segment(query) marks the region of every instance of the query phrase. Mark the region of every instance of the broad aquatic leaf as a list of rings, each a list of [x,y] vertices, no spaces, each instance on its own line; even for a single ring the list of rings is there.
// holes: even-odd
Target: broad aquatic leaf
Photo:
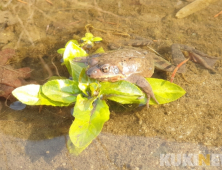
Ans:
[[[94,37],[92,33],[87,33],[86,32],[85,37],[83,37],[84,40],[84,38],[91,41],[93,38]]]
[[[139,104],[143,105],[146,104],[147,99],[144,93],[143,97],[142,95],[141,97],[135,96],[122,95],[110,94],[111,95],[107,95],[103,96],[103,99],[107,99],[123,104]]]
[[[140,89],[140,88],[133,84],[127,81],[118,81],[116,82],[112,82],[114,83],[108,82],[101,82],[101,87],[100,91],[102,95],[106,95],[115,94],[131,96],[143,96],[143,92]]]
[[[104,49],[101,47],[97,49],[93,54],[101,53],[105,53]]]
[[[140,90],[140,88],[133,84],[127,81],[118,81],[113,83],[109,82],[102,82],[100,83],[101,87],[100,90],[100,94],[103,95],[103,98],[115,101],[123,104],[142,103],[145,101],[145,97],[144,93]]]
[[[153,90],[155,96],[157,100],[160,104],[168,103],[174,101],[183,96],[186,92],[184,89],[177,85],[168,81],[161,79],[151,78],[147,78],[147,80],[150,84]],[[151,99],[149,104],[152,105],[157,104],[152,100]]]
[[[25,104],[30,105],[37,105],[35,104],[39,103],[40,98],[38,97],[40,89],[40,85],[36,85],[33,84],[29,85],[19,87],[12,91],[12,94],[20,101]]]
[[[100,94],[103,95],[103,98],[115,101],[124,104],[129,104],[133,103],[146,104],[147,99],[141,89],[135,85],[129,82],[125,81],[119,81],[114,83],[108,82],[104,82],[100,83],[101,85]],[[168,81],[160,79],[151,78],[147,78],[147,80],[150,84],[153,90],[155,96],[159,103],[162,104],[171,102],[183,96],[186,92],[179,86]],[[151,99],[149,103],[151,105],[156,105],[155,101]]]
[[[98,83],[94,82],[96,83],[91,83],[90,82],[89,87],[91,94],[91,96],[95,96],[98,95],[99,90],[99,86],[100,87]]]
[[[75,147],[78,149],[84,148],[88,146],[92,141],[92,140],[96,138],[101,131],[104,124],[108,119],[109,121],[109,114],[110,116],[109,108],[105,101],[103,100],[98,99],[93,103],[94,100],[80,97],[78,95],[78,97],[74,111],[75,120],[74,121],[70,128],[69,133],[70,138]],[[80,105],[87,104],[87,107],[82,106]],[[81,106],[81,109],[77,108]],[[84,114],[81,112],[85,112]],[[92,98],[95,99],[97,98]],[[89,108],[91,109],[86,109]]]
[[[88,147],[90,143],[89,144],[82,147],[78,147],[74,145],[70,139],[70,137],[67,141],[66,146],[67,144],[67,148],[69,152],[69,153],[74,154],[76,156],[78,156],[82,151]]]
[[[79,46],[79,44],[77,40],[70,40],[66,43],[65,47],[67,47],[67,45],[71,42]]]
[[[52,80],[47,82],[42,86],[42,90],[45,96],[46,96],[50,99],[54,101],[71,104],[72,103],[76,101],[76,96],[81,92],[78,87],[78,82],[72,80],[66,79],[55,79],[57,80]]]
[[[82,70],[79,77],[79,82],[78,86],[81,91],[86,95],[88,96],[87,91],[86,91],[89,85],[90,81],[89,77],[87,76],[85,72],[87,70],[83,69]]]
[[[67,45],[65,49],[63,57],[64,63],[66,66],[71,76],[72,74],[70,63],[69,61],[77,57],[81,57],[88,56],[88,55],[85,50],[84,50],[76,44],[71,41],[67,44]]]
[[[61,48],[57,50],[57,53],[62,54],[64,53],[65,49],[66,48]]]
[[[95,42],[103,41],[102,40],[102,38],[100,37],[94,37],[92,41]]]
[[[60,106],[66,106],[70,105],[66,103],[57,102],[50,99],[45,96],[42,92],[42,87],[39,85],[32,84],[28,85],[19,87],[12,91],[12,94],[20,101],[24,104],[31,105],[43,105]]]
[[[90,89],[90,87],[89,87],[91,83],[97,83],[97,80],[89,78],[86,74],[86,72],[85,74],[86,70],[85,68],[83,69],[82,70],[79,77],[79,82],[78,86],[79,88],[84,94],[88,96],[87,89]]]
[[[75,62],[71,60],[70,61],[71,71],[72,73],[71,74],[74,81],[79,81],[79,76],[82,71],[82,69],[87,67],[88,66],[83,63],[79,62]]]
[[[93,106],[92,103],[98,98],[96,97],[90,98],[90,99],[83,97],[82,98],[82,94],[79,94],[77,97],[76,103],[74,109],[73,116],[74,114],[75,119],[80,119],[85,121],[89,121],[91,113],[92,108],[93,110]]]

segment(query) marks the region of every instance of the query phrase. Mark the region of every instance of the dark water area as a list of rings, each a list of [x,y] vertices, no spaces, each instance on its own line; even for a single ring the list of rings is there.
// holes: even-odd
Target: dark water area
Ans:
[[[70,113],[71,106],[67,108],[63,107],[37,106],[27,106],[23,111],[15,111],[5,106],[5,99],[1,97],[0,124],[0,169],[6,170],[15,169],[47,169],[64,170],[73,169],[78,170],[117,169],[136,170],[169,169],[221,169],[222,162],[218,157],[219,166],[194,166],[194,164],[182,167],[182,163],[177,166],[161,166],[160,154],[196,154],[205,155],[222,154],[222,61],[218,60],[214,66],[216,73],[212,73],[203,67],[190,61],[186,65],[186,74],[176,74],[174,82],[186,90],[186,95],[171,103],[150,107],[148,111],[145,107],[139,109],[110,102],[110,120],[105,123],[101,134],[77,157],[69,153],[66,147],[69,128],[74,119]],[[15,69],[28,67],[32,70],[28,82],[45,83],[49,76],[69,76],[65,67],[60,64],[62,56],[56,52],[59,48],[63,48],[67,41],[83,37],[86,31],[85,25],[90,24],[94,27],[90,29],[94,36],[102,37],[103,41],[95,46],[94,49],[102,46],[106,51],[110,42],[126,41],[131,39],[130,35],[141,37],[153,41],[150,47],[154,49],[164,58],[171,62],[171,45],[175,43],[190,45],[207,54],[222,59],[222,14],[217,17],[213,17],[222,10],[222,1],[196,0],[202,3],[210,3],[206,7],[186,17],[178,19],[174,16],[179,10],[189,4],[193,0],[121,0],[117,1],[109,0],[80,1],[76,0],[53,1],[39,0],[26,0],[22,1],[0,0],[0,51],[9,48],[15,50],[15,55],[7,61]],[[171,73],[159,71],[155,71],[155,77],[170,80]],[[50,73],[45,66],[49,67]],[[141,48],[149,50],[148,47]]]

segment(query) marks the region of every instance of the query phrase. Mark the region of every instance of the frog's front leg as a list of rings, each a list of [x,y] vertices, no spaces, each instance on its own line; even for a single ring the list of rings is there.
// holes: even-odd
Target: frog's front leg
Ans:
[[[192,47],[186,45],[178,44],[174,44],[171,46],[172,50],[172,54],[174,62],[176,65],[180,63],[185,60],[185,58],[182,52],[183,51],[187,51],[191,60],[202,65],[206,68],[212,71],[213,72],[215,72],[216,71],[212,68],[215,63],[218,59],[218,58],[210,56],[200,51],[199,51]],[[181,73],[184,73],[186,68],[185,65],[182,65],[179,69],[178,71]]]
[[[149,107],[149,103],[150,97],[153,98],[156,103],[159,104],[155,97],[153,92],[152,89],[152,88],[146,79],[142,76],[138,74],[131,74],[133,75],[129,76],[126,80],[132,83],[137,85],[138,86],[146,93],[147,97],[147,107]]]

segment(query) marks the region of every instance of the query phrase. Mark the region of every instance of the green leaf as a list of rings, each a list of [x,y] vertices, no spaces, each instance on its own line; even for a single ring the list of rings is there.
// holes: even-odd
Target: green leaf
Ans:
[[[67,45],[65,49],[63,57],[64,63],[66,66],[71,76],[72,74],[70,63],[69,61],[77,57],[81,57],[88,56],[88,55],[85,50],[84,50],[80,47],[71,41],[67,44]]]
[[[89,86],[89,88],[91,92],[91,96],[95,96],[98,95],[99,91],[99,87],[100,87],[98,83],[90,83]]]
[[[100,94],[104,96],[102,98],[111,100],[124,104],[129,104],[134,103],[145,104],[147,100],[145,97],[145,95],[140,88],[133,84],[129,82],[125,81],[119,81],[114,83],[108,82],[104,82],[100,83],[101,85]],[[179,86],[175,84],[165,80],[152,78],[147,78],[147,80],[150,84],[153,90],[155,96],[157,100],[160,104],[168,103],[178,99],[179,98],[183,96],[186,92]],[[157,104],[153,100],[152,98],[149,103],[151,105]]]
[[[76,156],[78,156],[82,151],[88,147],[90,143],[89,144],[82,147],[78,147],[74,145],[70,139],[70,137],[67,141],[67,146],[69,153],[74,154]]]
[[[101,94],[106,95],[115,94],[131,96],[143,96],[143,92],[135,85],[127,81],[119,81],[115,82],[101,82],[100,85],[101,83],[101,88],[100,90]]]
[[[92,33],[86,33],[85,36],[88,40],[92,40],[93,36],[94,37]]]
[[[106,99],[112,100],[123,104],[142,103],[145,101],[145,97],[144,93],[140,90],[140,88],[133,84],[127,81],[118,81],[113,83],[109,82],[102,82],[100,83],[101,87],[100,90],[100,94],[103,95],[103,98]]]
[[[112,94],[108,95],[103,96],[102,100],[103,99],[107,99],[123,104],[146,104],[147,99],[144,93],[143,97],[142,95],[141,97],[135,96],[121,95]]]
[[[62,54],[64,53],[65,49],[66,48],[61,48],[57,50],[57,53]]]
[[[28,85],[19,87],[12,91],[12,94],[20,101],[25,104],[30,105],[43,105],[60,106],[66,106],[70,105],[66,103],[57,102],[50,99],[45,96],[42,92],[42,87],[39,85],[32,84]]]
[[[85,121],[89,121],[91,113],[92,108],[93,110],[93,106],[92,103],[98,98],[96,97],[91,98],[89,99],[81,96],[83,95],[79,94],[77,97],[76,103],[74,109],[73,115],[76,119],[80,119]]]
[[[161,79],[151,78],[147,78],[147,80],[150,84],[153,90],[155,96],[157,100],[160,104],[168,103],[174,101],[183,96],[186,92],[183,88],[175,84],[165,80]],[[150,105],[157,104],[152,100],[150,100]]]
[[[79,62],[75,62],[71,60],[70,59],[71,73],[72,77],[74,81],[79,81],[79,77],[82,71],[82,69],[87,67],[88,66],[83,63]]]
[[[79,77],[79,82],[78,86],[79,88],[84,94],[88,96],[87,90],[89,87],[90,83],[95,83],[98,81],[94,79],[91,79],[87,76],[85,72],[86,72],[86,69],[85,68],[83,69],[82,70]]]
[[[94,37],[92,41],[95,42],[102,41],[102,38],[100,37]]]
[[[76,104],[74,110],[74,114],[75,120],[71,126],[69,131],[69,135],[72,142],[77,148],[83,148],[89,145],[93,139],[95,139],[101,131],[104,124],[108,119],[109,121],[109,116],[110,114],[108,106],[105,101],[99,99],[95,101],[96,97],[91,99],[83,98],[80,94],[77,98]]]
[[[101,47],[97,49],[93,54],[101,53],[105,53],[104,49]]]
[[[57,80],[52,80],[47,82],[42,86],[42,90],[44,94],[45,95],[50,99],[54,101],[71,104],[72,103],[76,101],[76,96],[81,92],[78,87],[78,82],[67,79],[55,79]]]
[[[67,45],[71,42],[79,46],[79,44],[77,40],[70,40],[66,43],[65,47],[67,47]]]

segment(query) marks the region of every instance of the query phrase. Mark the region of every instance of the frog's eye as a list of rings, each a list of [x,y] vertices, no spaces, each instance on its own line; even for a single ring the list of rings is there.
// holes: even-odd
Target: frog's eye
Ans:
[[[110,69],[109,65],[105,65],[101,67],[100,70],[105,73],[109,72],[109,68]]]

